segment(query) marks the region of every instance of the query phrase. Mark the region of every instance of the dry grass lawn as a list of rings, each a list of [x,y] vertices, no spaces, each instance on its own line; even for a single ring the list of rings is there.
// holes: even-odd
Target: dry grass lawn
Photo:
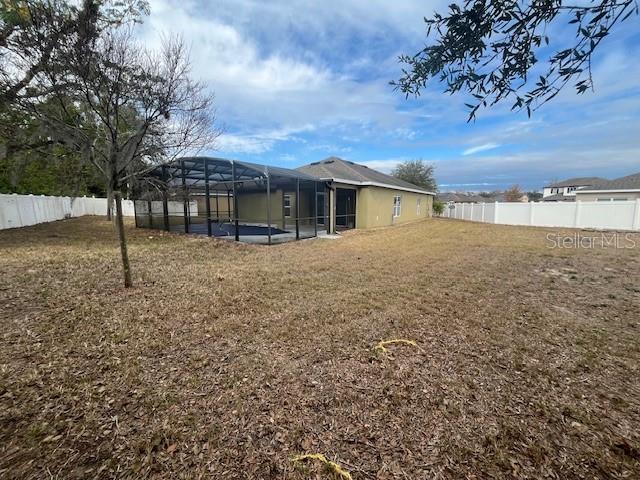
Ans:
[[[315,240],[270,247],[241,245],[230,242],[129,228],[130,250],[136,287],[122,289],[116,241],[110,223],[89,217],[0,233],[0,478],[103,478],[328,479],[336,475],[316,462],[292,463],[292,456],[319,452],[349,471],[354,479],[521,478],[640,478],[640,235],[635,249],[549,249],[545,236],[550,230],[488,225],[436,219],[399,227],[348,233],[339,241]],[[378,341],[398,338],[417,341],[417,345],[387,345],[388,353],[373,350]]]

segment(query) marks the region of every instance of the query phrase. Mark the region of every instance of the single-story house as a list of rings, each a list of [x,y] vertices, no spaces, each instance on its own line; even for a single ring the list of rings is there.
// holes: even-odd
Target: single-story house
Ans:
[[[149,180],[134,193],[134,202],[136,226],[170,231],[221,237],[254,243],[275,243],[313,237],[345,228],[366,228],[401,223],[430,216],[434,194],[411,184],[360,165],[335,158],[314,163],[296,170],[212,157],[185,157],[151,170]]]
[[[604,181],[598,183],[592,186],[579,189],[574,192],[576,200],[581,201],[628,201],[640,199],[640,172],[612,180]]]
[[[553,183],[548,185],[543,188],[543,196],[542,201],[576,201],[576,192],[579,190],[595,186],[602,182],[606,182],[608,180],[598,177],[576,177]]]
[[[300,167],[296,170],[325,182],[324,199],[317,204],[328,221],[327,229],[330,232],[353,228],[369,228],[399,224],[431,216],[435,193],[363,165],[336,157],[329,158]]]

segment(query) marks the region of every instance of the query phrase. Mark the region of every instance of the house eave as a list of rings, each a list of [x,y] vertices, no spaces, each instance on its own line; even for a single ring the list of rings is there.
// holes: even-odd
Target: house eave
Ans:
[[[640,189],[611,189],[603,190],[605,189],[597,190],[585,190],[587,189],[583,190],[576,191],[576,195],[587,193],[593,194],[596,193],[617,193],[640,192]]]
[[[367,186],[372,186],[396,190],[407,191],[409,192],[422,194],[435,196],[436,193],[418,189],[414,189],[407,187],[398,186],[376,182],[370,181],[359,181],[349,180],[337,178],[321,178],[321,180],[326,181],[332,181],[336,183],[340,183],[350,185],[366,187]]]

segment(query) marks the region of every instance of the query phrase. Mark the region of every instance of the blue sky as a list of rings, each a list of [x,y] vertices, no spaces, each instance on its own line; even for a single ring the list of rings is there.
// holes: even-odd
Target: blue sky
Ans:
[[[640,171],[640,64],[640,19],[634,16],[602,43],[594,65],[595,91],[578,97],[571,88],[528,118],[525,113],[512,114],[507,104],[496,109],[481,111],[476,123],[466,123],[465,95],[444,95],[442,86],[434,82],[419,99],[406,99],[388,84],[400,76],[399,53],[415,54],[424,44],[424,18],[436,11],[445,12],[448,2],[368,0],[283,1],[221,0],[213,2],[151,0],[151,15],[142,27],[142,39],[153,46],[163,34],[181,34],[190,46],[194,77],[206,82],[215,93],[218,123],[224,130],[213,155],[293,168],[334,155],[388,172],[402,160],[421,158],[435,165],[440,190],[494,190],[518,184],[527,190],[540,188],[549,181],[574,176],[602,176],[611,178]],[[571,31],[563,27],[551,32],[554,39],[571,38]]]

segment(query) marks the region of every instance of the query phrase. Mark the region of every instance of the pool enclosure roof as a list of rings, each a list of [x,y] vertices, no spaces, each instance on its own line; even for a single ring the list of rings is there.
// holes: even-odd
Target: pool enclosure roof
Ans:
[[[271,166],[236,160],[222,159],[224,158],[197,156],[199,157],[185,157],[177,159],[170,163],[156,167],[151,173],[152,176],[163,178],[168,184],[182,185],[183,179],[187,187],[205,187],[207,177],[212,188],[226,188],[234,182],[249,182],[261,179],[277,177],[283,179],[307,181],[319,181],[319,179],[299,171],[280,167]]]

